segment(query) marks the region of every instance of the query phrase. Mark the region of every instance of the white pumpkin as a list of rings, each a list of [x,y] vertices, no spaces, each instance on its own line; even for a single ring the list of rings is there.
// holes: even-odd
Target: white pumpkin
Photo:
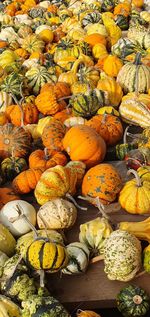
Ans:
[[[14,30],[12,27],[7,27],[3,29],[2,29],[0,33],[0,39],[6,41],[6,38],[8,42],[11,43],[12,41],[16,41],[19,40],[19,36],[18,35]]]
[[[43,1],[39,3],[38,6],[42,7],[47,9],[48,7],[51,3],[50,1]]]
[[[4,112],[6,111],[6,107],[12,104],[12,99],[11,95],[3,91],[0,91],[0,112]]]
[[[34,227],[36,223],[36,213],[35,209],[32,205],[25,201],[21,200],[16,200],[8,202],[1,210],[0,215],[0,222],[8,228],[11,233],[15,236],[19,236],[18,237],[32,230],[26,220],[22,217],[19,218],[20,213],[23,212],[23,213],[31,223]],[[20,207],[20,211],[19,213],[19,206]]]
[[[32,19],[26,14],[21,14],[23,15],[19,14],[21,15],[16,15],[14,19],[14,21],[15,25],[19,24],[28,25],[30,26],[32,23]]]
[[[0,251],[5,253],[9,256],[11,256],[15,253],[16,241],[12,235],[7,228],[0,223]]]
[[[76,125],[81,124],[85,124],[87,120],[81,117],[71,117],[67,119],[64,121],[64,124],[65,126],[70,128]]]
[[[46,30],[51,30],[51,27],[49,25],[43,24],[45,25],[41,25],[36,28],[35,34],[37,34],[38,35],[41,31]]]
[[[89,258],[90,252],[85,244],[80,242],[73,242],[75,243],[71,243],[65,248],[67,249],[67,253],[69,256],[69,262],[67,266],[61,271],[65,274],[79,274],[85,272],[87,268],[89,262]]]
[[[77,214],[77,210],[75,206],[70,202],[66,200],[59,198],[49,201],[42,206],[40,208],[37,214],[37,222],[40,229],[46,228],[53,229],[62,229],[71,227],[75,222],[76,220]]]

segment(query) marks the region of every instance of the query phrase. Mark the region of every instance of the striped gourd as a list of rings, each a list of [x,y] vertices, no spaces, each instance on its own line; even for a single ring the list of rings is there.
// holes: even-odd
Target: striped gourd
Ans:
[[[138,42],[142,48],[147,49],[150,47],[150,31],[148,31],[148,29],[138,24],[137,28],[136,26],[132,26],[129,28],[127,37],[131,40],[135,42],[136,43]]]
[[[42,40],[37,37],[38,36],[34,34],[30,34],[32,35],[28,35],[24,40],[23,38],[22,48],[26,49],[29,53],[32,53],[38,51],[43,51],[44,47],[44,42]]]
[[[147,106],[143,103],[139,101],[135,98],[131,98],[133,99],[129,99],[124,101],[123,100],[119,108],[119,112],[121,116],[124,121],[134,125],[138,125],[142,127],[143,128],[149,127],[150,123],[150,111]]]
[[[65,274],[79,274],[85,271],[88,265],[90,252],[85,244],[80,242],[72,242],[74,243],[70,243],[66,248],[67,248],[67,252],[69,256],[69,260],[68,265],[61,271]]]
[[[16,72],[12,72],[11,74],[7,75],[3,81],[2,85],[1,86],[1,90],[9,94],[20,95],[20,86],[23,80],[22,76],[20,75]]]
[[[44,66],[40,66],[36,67],[32,66],[26,73],[25,76],[26,76],[28,80],[28,84],[31,89],[32,87],[33,92],[36,94],[38,94],[41,88],[44,84],[48,82],[53,83],[55,83],[57,79],[56,75],[55,74],[51,68],[51,72],[48,72],[46,68]]]
[[[7,93],[4,91],[0,91],[0,112],[5,112],[7,106],[11,105],[12,103],[12,99],[11,95]]]
[[[42,269],[51,272],[55,272],[61,269],[66,266],[68,262],[68,258],[66,250],[62,245],[51,242],[46,238],[38,238],[38,239],[32,242],[27,251],[26,258],[28,265],[32,268],[36,270],[40,270]]]
[[[96,23],[100,23],[102,22],[101,18],[101,14],[99,12],[93,11],[94,12],[90,12],[86,14],[85,14],[81,22],[83,27],[88,26],[86,25]]]
[[[121,86],[124,91],[124,93],[133,92],[135,91],[141,93],[148,93],[148,91],[150,87],[150,67],[149,67],[145,65],[141,64],[141,54],[137,52],[136,57],[134,63],[130,62],[129,62],[123,66],[119,72],[117,77],[117,81]]]

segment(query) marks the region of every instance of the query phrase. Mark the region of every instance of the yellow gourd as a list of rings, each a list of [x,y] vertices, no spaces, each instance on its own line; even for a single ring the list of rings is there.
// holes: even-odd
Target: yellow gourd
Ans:
[[[105,45],[104,45],[100,43],[96,44],[95,44],[92,49],[92,53],[94,58],[97,59],[108,56],[108,53],[106,49]]]
[[[124,230],[129,232],[134,235],[139,239],[141,240],[145,240],[149,242],[150,244],[150,216],[143,221],[137,222],[120,222],[119,224],[119,228],[120,230]]]

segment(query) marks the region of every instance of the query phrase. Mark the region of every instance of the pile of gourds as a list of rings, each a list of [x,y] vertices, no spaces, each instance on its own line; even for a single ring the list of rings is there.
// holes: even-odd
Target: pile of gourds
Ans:
[[[142,263],[142,251],[139,239],[150,242],[149,229],[150,219],[137,223],[121,222],[117,231],[112,225],[111,215],[107,215],[107,206],[117,201],[126,212],[137,214],[150,214],[150,41],[150,3],[143,0],[103,0],[99,1],[89,0],[53,0],[49,1],[31,0],[6,0],[0,3],[0,210],[0,289],[2,294],[0,298],[0,314],[5,317],[56,316],[70,317],[68,313],[57,300],[50,296],[44,287],[46,278],[44,273],[80,274],[86,271],[90,263],[99,259],[104,259],[104,271],[110,280],[131,281],[143,267],[146,272],[150,273],[150,246],[144,249]],[[126,316],[143,316],[149,308],[147,295],[140,289],[132,287],[127,290],[122,290],[118,296],[117,302],[119,310]],[[86,207],[81,206],[77,196],[97,207],[103,216],[80,225],[79,241],[65,245],[63,237],[57,230],[71,230],[78,216],[78,208],[88,211]],[[134,174],[135,178],[124,183],[120,173],[108,160],[124,160],[129,168],[128,176]],[[77,317],[99,317],[93,311],[77,311]],[[35,272],[39,274],[40,279],[38,287],[31,276]],[[125,306],[129,302],[135,314]],[[134,126],[138,126],[138,133],[134,133]],[[127,124],[131,126],[131,133]]]

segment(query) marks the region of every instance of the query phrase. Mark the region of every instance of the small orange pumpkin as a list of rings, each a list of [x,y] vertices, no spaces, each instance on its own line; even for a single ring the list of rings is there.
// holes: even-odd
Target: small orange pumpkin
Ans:
[[[131,11],[131,4],[126,2],[127,3],[119,3],[119,4],[115,6],[114,11],[114,15],[122,15],[126,17],[129,16],[129,15]]]
[[[109,56],[104,60],[104,64],[103,69],[106,74],[113,77],[117,77],[118,74],[120,70],[123,66],[123,63],[121,59],[116,56],[111,55],[107,55]]]
[[[77,312],[77,317],[101,317],[101,316],[93,311],[86,310],[84,311],[79,309]]]
[[[71,108],[67,108],[59,112],[57,112],[54,116],[54,118],[59,120],[63,123],[65,120],[71,117],[72,117],[72,112]]]
[[[45,115],[53,115],[57,113],[59,111],[63,110],[66,106],[66,104],[64,100],[60,101],[57,101],[57,97],[53,89],[47,89],[45,92],[45,90],[41,92],[40,93],[36,98],[35,100],[35,104],[40,112]]]
[[[94,198],[98,197],[103,204],[108,204],[114,201],[119,193],[123,185],[122,182],[121,178],[118,172],[115,167],[110,164],[105,163],[107,164],[100,164],[93,167],[86,173],[83,179],[82,186],[82,192],[83,196],[86,196],[90,198]]]
[[[64,136],[66,131],[66,127],[65,126],[61,121],[54,118],[50,121],[50,122],[44,129],[42,135],[42,140],[44,145],[49,151],[50,152],[55,150],[58,151],[62,151],[63,149],[63,147],[62,140]]]
[[[0,188],[0,208],[2,208],[7,202],[20,199],[20,197],[16,194],[14,192],[12,188],[6,187],[2,187],[4,188]]]
[[[104,158],[106,153],[106,146],[105,142],[101,136],[92,128],[84,125],[76,125],[68,130],[63,140],[63,144],[64,148],[69,155],[72,161],[81,161],[85,163],[87,167],[90,167],[95,165],[102,161],[103,161]]]
[[[34,104],[30,103],[25,103],[21,106],[17,105],[13,105],[7,106],[6,111],[6,113],[11,122],[16,126],[20,126],[22,122],[22,119],[24,125],[37,123],[38,119],[38,115],[39,113],[37,108]],[[22,112],[21,110],[22,107]]]
[[[85,123],[86,125],[91,127],[95,129],[98,134],[104,139],[107,145],[114,145],[118,143],[118,141],[120,141],[123,135],[123,128],[121,122],[119,118],[110,114],[105,114],[103,115],[97,115],[95,116]]]
[[[106,46],[106,40],[105,36],[102,35],[98,33],[92,33],[94,34],[86,35],[84,38],[84,42],[85,42],[91,45],[92,47],[96,44],[100,43]]]
[[[44,169],[40,168],[34,168],[30,169],[29,169],[22,172],[17,176],[14,179],[12,183],[13,188],[16,193],[22,194],[26,194],[35,189],[36,186],[41,176],[44,171]]]
[[[39,149],[32,152],[29,157],[29,167],[32,168],[42,168],[45,170],[49,168],[53,167],[57,165],[65,166],[67,162],[67,159],[65,155],[61,152],[54,152],[54,154],[50,155],[49,156],[48,151],[46,148],[44,151]]]

